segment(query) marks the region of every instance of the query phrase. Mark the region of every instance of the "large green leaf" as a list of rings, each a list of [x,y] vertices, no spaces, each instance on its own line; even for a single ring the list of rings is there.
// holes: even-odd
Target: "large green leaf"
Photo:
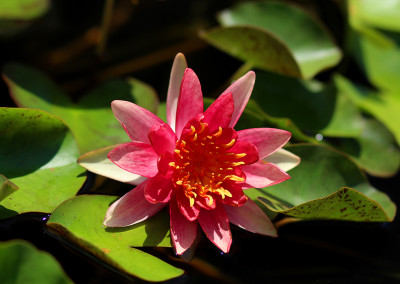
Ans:
[[[251,194],[259,196],[261,201],[272,211],[287,214],[294,217],[312,219],[336,219],[354,221],[392,221],[395,215],[396,206],[385,193],[379,191],[370,185],[366,178],[354,163],[345,156],[324,146],[298,145],[289,147],[286,149],[302,158],[301,164],[290,171],[291,179],[268,188],[252,190]]]
[[[20,189],[0,202],[0,219],[9,217],[26,212],[51,212],[63,201],[75,195],[85,181],[84,170],[75,162],[79,156],[77,144],[72,134],[62,120],[46,112],[39,110],[4,108],[0,108],[0,132],[2,136],[0,143],[0,173],[5,176]]]
[[[356,37],[358,45],[358,49],[355,49],[356,55],[367,75],[369,80],[377,87],[385,91],[392,91],[395,96],[399,99],[400,86],[400,82],[398,79],[400,75],[400,36],[398,33],[396,37],[390,37],[385,35],[381,32],[375,31],[375,34],[379,36],[379,39],[363,34]]]
[[[400,31],[400,1],[396,0],[386,0],[382,1],[370,0],[349,0],[348,3],[349,9],[349,14],[351,18],[351,22],[357,26],[362,25],[360,26],[374,27],[394,31]]]
[[[306,141],[315,140],[310,137],[305,140],[303,132],[311,136],[330,137],[322,142],[328,144],[352,156],[360,166],[371,174],[379,176],[389,176],[396,173],[400,165],[400,153],[395,144],[392,136],[384,126],[374,121],[363,117],[359,108],[353,101],[348,86],[339,79],[329,84],[322,84],[316,81],[306,81],[267,72],[257,72],[257,79],[252,96],[261,110],[260,115],[264,114],[266,122],[275,127],[281,128],[292,132],[293,138],[299,141]],[[277,119],[286,119],[290,124],[277,124],[271,117]]]
[[[341,58],[341,52],[333,42],[323,25],[305,12],[299,8],[282,3],[269,1],[267,2],[250,2],[240,4],[219,14],[218,18],[223,27],[212,30],[202,34],[203,38],[215,46],[255,67],[291,76],[307,78],[311,78],[321,71],[337,64]]]
[[[2,268],[0,271],[0,283],[9,284],[13,283],[18,284],[28,283],[31,284],[52,284],[73,283],[67,276],[60,265],[53,256],[43,251],[38,250],[28,242],[20,240],[12,240],[14,241],[2,242],[0,244],[0,264]]]
[[[335,80],[342,90],[345,90],[347,95],[349,96],[354,103],[365,111],[373,115],[385,125],[393,134],[398,144],[400,144],[400,94],[392,91],[378,93],[368,89],[360,87],[355,85],[345,78],[341,76],[336,76]]]
[[[116,80],[105,83],[82,97],[76,104],[48,78],[43,74],[31,68],[18,64],[7,64],[4,69],[5,79],[9,87],[11,93],[18,106],[32,108],[41,109],[60,117],[69,125],[78,142],[81,152],[88,152],[95,149],[111,145],[131,141],[113,114],[111,108],[111,102],[117,99],[131,101],[136,103],[154,112],[157,110],[158,100],[154,90],[149,86],[135,79],[121,80]]]
[[[2,0],[0,3],[0,19],[5,19],[9,20],[13,19],[20,20],[30,20],[41,16],[46,13],[50,6],[50,0]]]
[[[132,247],[155,246],[171,246],[169,231],[169,221],[168,214],[162,211],[145,221],[133,226],[122,228],[107,228],[102,225],[103,220],[108,207],[117,197],[101,195],[80,195],[69,200],[59,206],[53,213],[48,221],[47,226],[52,229],[58,234],[81,247],[106,263],[117,268],[121,271],[149,281],[162,281],[177,277],[183,273],[183,271],[170,265],[151,255]]]

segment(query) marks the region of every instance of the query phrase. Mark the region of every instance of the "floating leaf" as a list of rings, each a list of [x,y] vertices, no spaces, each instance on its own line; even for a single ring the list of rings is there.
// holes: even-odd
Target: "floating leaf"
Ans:
[[[360,166],[371,174],[379,176],[389,176],[396,173],[400,165],[400,153],[394,144],[393,138],[384,126],[363,117],[359,108],[353,101],[348,86],[339,79],[326,85],[316,81],[306,81],[267,72],[258,72],[252,98],[257,101],[259,108],[262,108],[260,114],[264,113],[266,122],[276,127],[291,131],[295,140],[315,142],[311,137],[305,138],[303,132],[312,136],[329,137],[335,139],[326,139],[322,141],[352,156]],[[271,117],[277,119],[285,119],[290,122],[292,126],[275,124]]]
[[[86,250],[101,260],[125,273],[150,281],[163,281],[180,276],[183,271],[170,265],[151,255],[132,247],[155,246],[165,246],[170,247],[171,243],[169,233],[169,219],[168,214],[162,211],[145,221],[132,226],[121,228],[106,228],[102,223],[107,210],[110,205],[117,197],[101,195],[80,195],[69,200],[59,206],[53,213],[48,221],[47,226],[58,234]]]
[[[354,103],[365,111],[373,115],[385,125],[393,134],[398,144],[400,144],[400,96],[393,92],[378,93],[367,89],[356,86],[342,76],[336,76],[335,80],[342,90],[345,90],[347,95],[349,96]]]
[[[0,272],[0,283],[20,283],[39,284],[43,283],[52,284],[73,283],[64,272],[61,266],[52,255],[44,251],[40,251],[28,242],[21,240],[12,240],[14,241],[0,242],[0,264],[2,268]]]
[[[7,64],[4,69],[5,79],[9,87],[11,93],[18,106],[40,109],[47,111],[62,118],[69,126],[77,139],[81,152],[86,152],[111,145],[130,141],[128,137],[118,121],[114,116],[111,109],[111,102],[116,99],[132,101],[154,112],[157,110],[158,100],[154,90],[149,86],[135,79],[121,80],[116,80],[105,83],[87,94],[80,99],[77,104],[73,103],[68,96],[64,93],[48,78],[43,74],[31,68],[18,64]]]
[[[18,190],[18,187],[4,176],[0,174],[0,201],[7,197],[9,195]]]
[[[257,192],[260,199],[271,211],[287,214],[294,217],[313,219],[321,218],[328,219],[337,219],[353,221],[390,221],[394,218],[396,209],[395,205],[385,193],[379,191],[370,185],[366,178],[354,163],[345,156],[328,148],[323,146],[299,145],[287,147],[287,150],[301,157],[301,164],[290,172],[291,179],[279,184],[263,189],[254,189],[252,193]]]
[[[0,19],[15,20],[30,20],[41,16],[46,13],[50,6],[50,0],[2,0],[0,3]]]
[[[19,187],[17,191],[0,202],[0,219],[9,217],[26,212],[51,212],[63,201],[75,195],[85,181],[83,170],[76,162],[79,154],[76,142],[72,134],[62,120],[46,112],[39,110],[4,108],[0,108],[0,132],[2,136],[0,143],[0,172],[6,176],[9,180]]]
[[[379,40],[367,35],[358,35],[356,38],[358,42],[358,49],[356,49],[356,55],[371,82],[376,86],[384,91],[392,91],[396,98],[399,99],[400,83],[398,79],[400,75],[400,44],[395,42],[400,40],[398,35],[396,40],[385,35],[381,32],[375,31],[375,34],[379,35]]]
[[[278,2],[249,2],[238,5],[233,8],[223,11],[218,17],[223,27],[210,30],[202,34],[203,38],[220,49],[244,61],[249,65],[282,74],[296,77],[311,78],[321,71],[337,64],[341,58],[341,52],[333,42],[323,25],[299,8]]]
[[[349,13],[351,20],[356,22],[356,25],[360,25],[370,27],[374,27],[394,31],[400,31],[400,1],[396,0],[387,0],[383,1],[378,4],[376,0],[365,0],[361,1],[357,0],[348,1],[349,8]]]

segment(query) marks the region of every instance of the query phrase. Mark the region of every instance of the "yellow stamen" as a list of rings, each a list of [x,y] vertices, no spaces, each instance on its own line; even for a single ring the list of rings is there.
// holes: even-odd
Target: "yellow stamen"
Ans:
[[[194,126],[192,124],[191,126],[191,134],[190,132],[191,135],[196,132],[196,130]]]
[[[225,144],[222,144],[223,147],[226,148],[230,147],[234,145],[236,141],[236,139],[232,139],[229,143]]]
[[[217,138],[222,134],[222,127],[219,127],[218,132],[214,133],[213,136]]]

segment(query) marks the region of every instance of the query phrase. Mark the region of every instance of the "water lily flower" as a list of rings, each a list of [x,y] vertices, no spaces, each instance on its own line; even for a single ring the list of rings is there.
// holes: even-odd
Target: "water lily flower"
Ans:
[[[168,204],[170,217],[170,225],[172,241],[177,254],[182,254],[192,245],[201,227],[209,240],[225,253],[229,251],[232,241],[229,222],[252,232],[270,236],[276,236],[276,231],[271,221],[255,203],[245,195],[244,190],[251,188],[262,188],[279,183],[291,177],[283,169],[289,169],[297,165],[299,161],[298,157],[282,149],[292,135],[287,131],[270,128],[258,128],[235,131],[234,127],[242,113],[250,97],[255,81],[255,73],[251,71],[240,78],[224,91],[207,110],[203,110],[203,97],[200,82],[193,70],[187,67],[183,54],[177,54],[172,69],[167,101],[167,124],[149,111],[133,103],[125,101],[112,101],[112,110],[132,141],[114,147],[107,155],[112,164],[106,164],[110,169],[114,163],[121,169],[116,176],[118,180],[127,172],[132,175],[130,182],[138,185],[110,206],[104,220],[104,225],[111,227],[121,227],[133,225],[149,218]],[[80,164],[91,170],[89,163],[80,160]]]

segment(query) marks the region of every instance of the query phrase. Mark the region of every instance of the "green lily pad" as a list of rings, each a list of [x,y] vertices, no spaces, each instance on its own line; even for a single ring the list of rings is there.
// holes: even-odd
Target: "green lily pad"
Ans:
[[[114,196],[96,195],[81,195],[68,200],[59,206],[53,213],[46,225],[57,234],[63,237],[88,251],[99,259],[125,273],[150,281],[163,281],[180,276],[183,271],[170,265],[151,255],[132,247],[155,246],[162,246],[171,247],[171,242],[169,232],[169,217],[166,212],[161,211],[147,220],[138,224],[129,227],[119,228],[106,228],[102,223],[107,210],[111,203],[118,198]]]
[[[7,197],[9,195],[18,190],[18,187],[4,176],[0,174],[0,201]]]
[[[394,31],[400,31],[400,2],[397,0],[386,0],[380,3],[374,0],[365,0],[361,1],[357,0],[349,0],[348,3],[349,14],[352,20],[356,22],[359,25],[370,27],[374,27]]]
[[[330,137],[321,142],[330,145],[352,156],[361,168],[365,169],[370,174],[383,177],[395,174],[400,166],[400,152],[396,147],[392,136],[384,126],[372,120],[364,118],[357,104],[353,101],[347,85],[339,77],[327,85],[316,81],[307,81],[291,78],[268,72],[257,72],[257,78],[252,97],[257,103],[260,115],[264,114],[265,120],[269,125],[290,131],[295,140],[316,143],[316,138]],[[287,120],[287,123],[278,124],[273,119]],[[304,133],[309,134],[308,138]]]
[[[82,97],[77,103],[72,102],[70,98],[61,90],[45,75],[31,68],[18,64],[9,64],[4,67],[5,79],[9,87],[11,94],[18,106],[44,110],[60,117],[67,123],[77,140],[80,149],[82,153],[111,145],[131,141],[123,129],[118,121],[114,116],[111,109],[111,102],[117,99],[131,101],[153,112],[157,111],[158,100],[155,91],[148,85],[135,79],[109,81],[103,84]]]
[[[342,154],[324,146],[306,145],[289,146],[286,149],[302,158],[301,164],[290,172],[291,179],[279,184],[262,189],[254,189],[252,193],[257,193],[261,202],[271,211],[287,214],[294,217],[312,219],[335,219],[353,221],[374,221],[381,222],[393,220],[396,210],[396,206],[385,193],[381,192],[370,185],[364,175],[352,161]]]
[[[0,144],[0,172],[20,189],[0,202],[0,219],[9,217],[26,212],[51,212],[63,201],[75,195],[85,181],[84,171],[76,162],[79,154],[76,142],[72,134],[62,120],[46,112],[39,110],[4,108],[0,108],[0,130],[2,137]]]
[[[384,91],[392,91],[399,99],[400,83],[398,79],[400,75],[400,37],[397,33],[397,38],[392,38],[379,31],[375,31],[375,34],[379,36],[379,40],[368,35],[359,35],[356,37],[358,45],[358,49],[355,50],[357,58],[365,71],[368,78],[373,84]]]
[[[252,99],[256,101],[263,111],[270,116],[277,118],[287,118],[305,133],[314,136],[317,134],[321,134],[332,137],[358,137],[362,131],[363,125],[363,120],[360,112],[343,91],[334,84],[323,84],[317,81],[311,80],[302,80],[283,76],[268,72],[257,72],[257,80],[252,95]]]
[[[64,272],[61,266],[53,256],[46,252],[38,250],[31,243],[21,240],[11,240],[13,241],[0,242],[0,263],[2,267],[0,274],[0,282],[3,283],[50,283],[73,283]]]
[[[64,272],[61,266],[52,255],[46,252],[38,250],[34,246],[27,242],[22,240],[11,240],[13,241],[0,242],[0,264],[2,268],[0,272],[0,283],[20,283],[41,284],[43,283],[52,284],[73,283]]]
[[[305,12],[297,7],[277,2],[250,2],[240,4],[219,14],[218,19],[223,27],[211,30],[202,34],[203,38],[211,44],[233,56],[237,57],[252,66],[290,76],[306,78],[311,78],[321,71],[337,64],[341,58],[341,52],[332,40],[323,25]]]
[[[40,17],[47,12],[50,6],[50,0],[2,0],[0,3],[0,19],[5,19],[9,20],[13,19],[24,20],[29,20]]]
[[[393,92],[384,92],[378,93],[355,85],[342,76],[336,76],[335,80],[346,93],[355,104],[366,112],[373,115],[387,127],[393,134],[398,144],[400,144],[400,96]]]

